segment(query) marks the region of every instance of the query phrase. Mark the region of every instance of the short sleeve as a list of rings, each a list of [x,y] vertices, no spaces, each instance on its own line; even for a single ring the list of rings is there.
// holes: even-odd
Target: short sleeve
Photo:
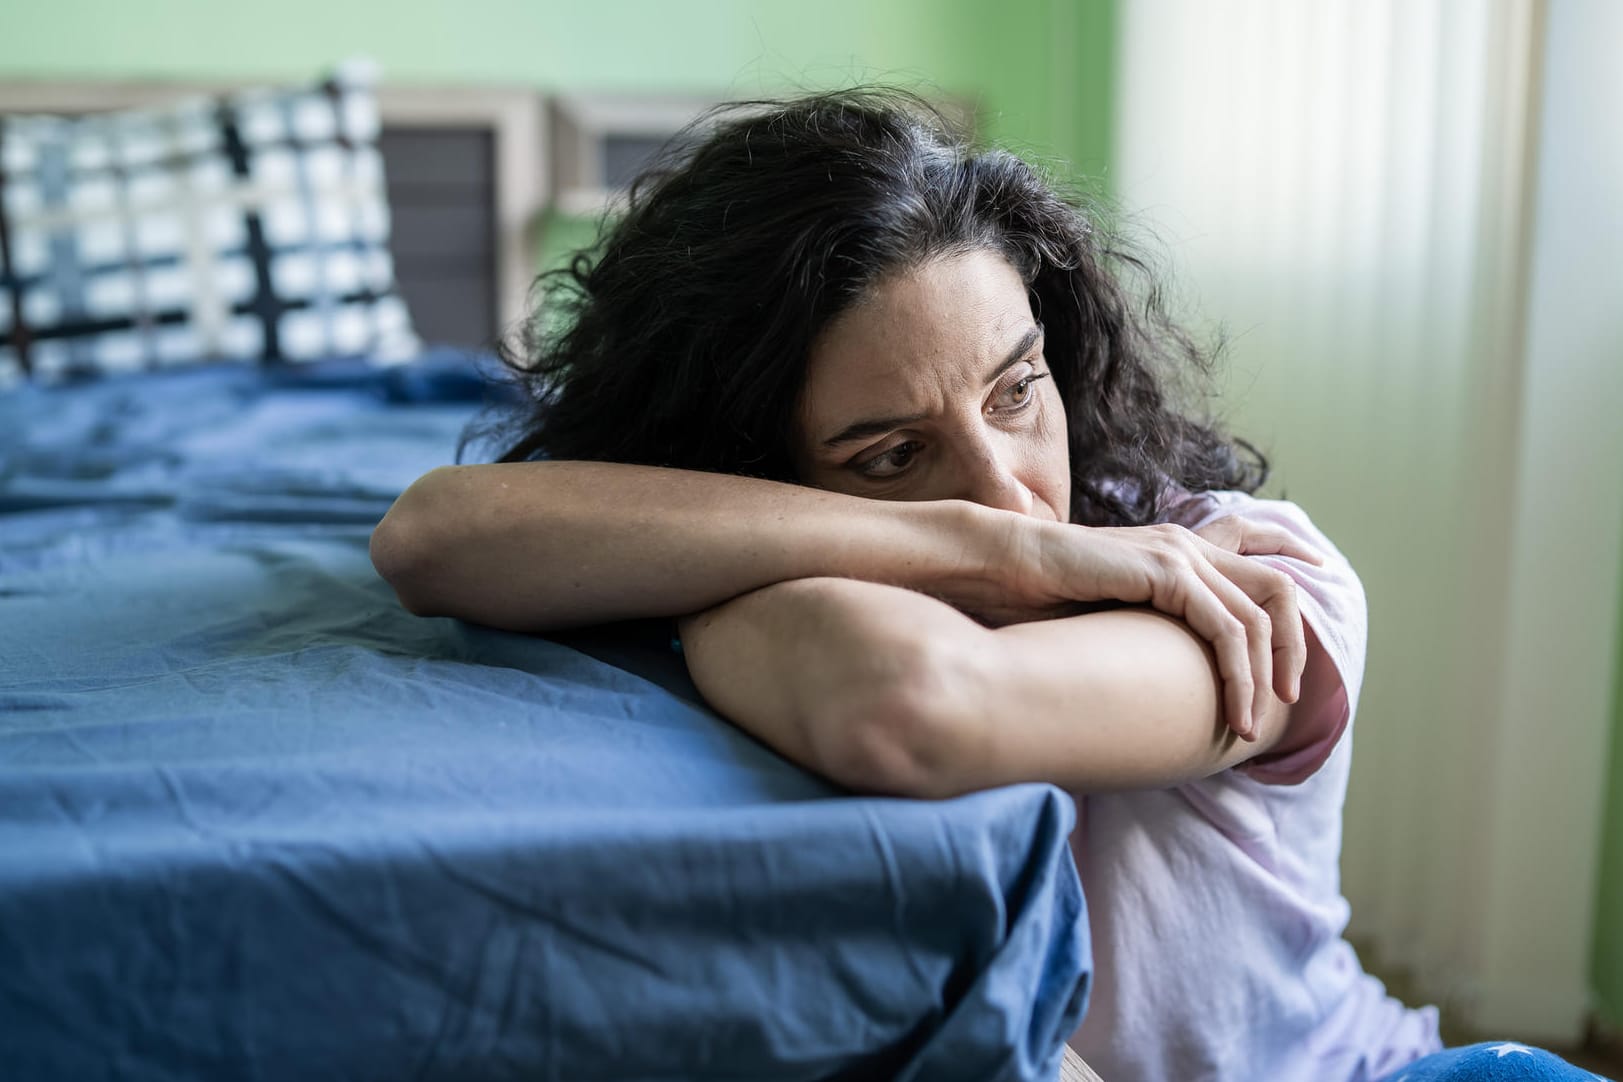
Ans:
[[[1297,583],[1299,608],[1309,634],[1309,655],[1303,675],[1301,697],[1291,712],[1291,733],[1283,740],[1287,750],[1260,756],[1236,768],[1263,783],[1295,785],[1316,773],[1348,729],[1355,714],[1364,670],[1367,639],[1367,605],[1362,585],[1346,558],[1295,503],[1277,500],[1260,500],[1235,491],[1193,495],[1174,506],[1168,520],[1193,530],[1230,515],[1285,530],[1326,556],[1321,567],[1288,556],[1250,556],[1288,574]]]

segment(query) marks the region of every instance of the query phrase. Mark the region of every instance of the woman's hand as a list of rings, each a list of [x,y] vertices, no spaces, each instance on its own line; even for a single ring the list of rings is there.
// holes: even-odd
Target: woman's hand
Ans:
[[[1245,557],[1260,554],[1286,555],[1319,564],[1321,556],[1281,529],[1229,517],[1205,526],[1198,534],[1175,524],[1138,527],[1085,527],[1048,522],[1004,520],[1003,583],[1008,592],[1004,603],[962,606],[993,625],[1070,614],[1082,605],[1112,602],[1147,605],[1183,621],[1212,646],[1224,686],[1225,712],[1230,728],[1247,741],[1256,739],[1256,722],[1270,689],[1288,704],[1296,701],[1306,654],[1305,636],[1297,606],[1295,583],[1287,574]]]

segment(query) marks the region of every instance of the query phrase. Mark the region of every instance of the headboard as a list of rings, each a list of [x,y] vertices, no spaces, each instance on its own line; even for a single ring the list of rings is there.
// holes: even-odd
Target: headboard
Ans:
[[[568,94],[548,100],[535,88],[404,85],[381,84],[375,89],[382,128],[379,140],[392,219],[390,241],[397,285],[424,340],[482,348],[525,316],[539,251],[541,215],[550,203],[565,215],[593,215],[612,205],[617,190],[668,137],[726,95]],[[238,91],[267,81],[0,81],[0,113],[76,114],[165,104],[179,99]],[[935,92],[931,101],[959,131],[969,134],[976,130],[976,109],[968,98]]]
[[[382,127],[380,141],[393,223],[391,237],[397,282],[424,339],[474,347],[483,346],[525,314],[527,292],[534,276],[538,225],[548,198],[549,167],[543,98],[533,88],[397,86],[383,85],[376,90]],[[0,81],[0,113],[76,114],[161,104],[196,95],[224,93],[257,84],[228,82]]]

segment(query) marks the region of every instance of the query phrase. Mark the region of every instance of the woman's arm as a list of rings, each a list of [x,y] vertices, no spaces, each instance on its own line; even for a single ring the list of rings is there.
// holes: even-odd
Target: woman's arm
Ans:
[[[1146,609],[1127,609],[989,629],[918,593],[869,583],[824,579],[777,584],[681,622],[682,639],[692,678],[714,708],[789,758],[854,790],[938,798],[1019,781],[1049,781],[1072,791],[1154,787],[1206,776],[1278,747],[1286,736],[1289,706],[1270,692],[1260,712],[1258,740],[1244,744],[1223,726],[1221,684],[1211,649],[1184,624]]]
[[[677,616],[704,609],[754,589],[784,580],[827,575],[898,584],[969,602],[982,593],[989,601],[1007,564],[996,556],[1011,540],[999,535],[1019,526],[1009,515],[962,502],[903,503],[872,500],[746,477],[609,463],[540,462],[439,468],[420,479],[401,496],[374,532],[370,549],[374,563],[408,609],[420,615],[450,615],[505,629],[534,632],[619,619]]]
[[[513,630],[538,631],[621,619],[677,616],[709,608],[765,586],[803,578],[831,576],[916,589],[991,624],[1053,617],[1078,602],[1114,601],[1149,605],[1181,620],[1213,646],[1224,682],[1226,715],[1235,731],[1248,738],[1269,689],[1293,701],[1305,651],[1291,580],[1176,526],[1089,529],[956,500],[916,502],[874,500],[752,478],[609,463],[538,462],[441,468],[424,476],[402,495],[372,535],[372,558],[408,609],[421,615],[452,616]],[[1244,551],[1292,552],[1297,541],[1253,529]]]

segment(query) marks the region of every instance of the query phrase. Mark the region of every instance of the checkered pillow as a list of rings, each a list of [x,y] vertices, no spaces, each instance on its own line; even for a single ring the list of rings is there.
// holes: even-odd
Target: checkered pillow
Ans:
[[[282,363],[361,353],[389,361],[409,355],[418,347],[405,306],[395,289],[375,104],[366,67],[351,64],[315,89],[253,91],[150,109],[66,118],[43,116],[0,117],[0,387],[28,378],[41,381],[217,360]]]

